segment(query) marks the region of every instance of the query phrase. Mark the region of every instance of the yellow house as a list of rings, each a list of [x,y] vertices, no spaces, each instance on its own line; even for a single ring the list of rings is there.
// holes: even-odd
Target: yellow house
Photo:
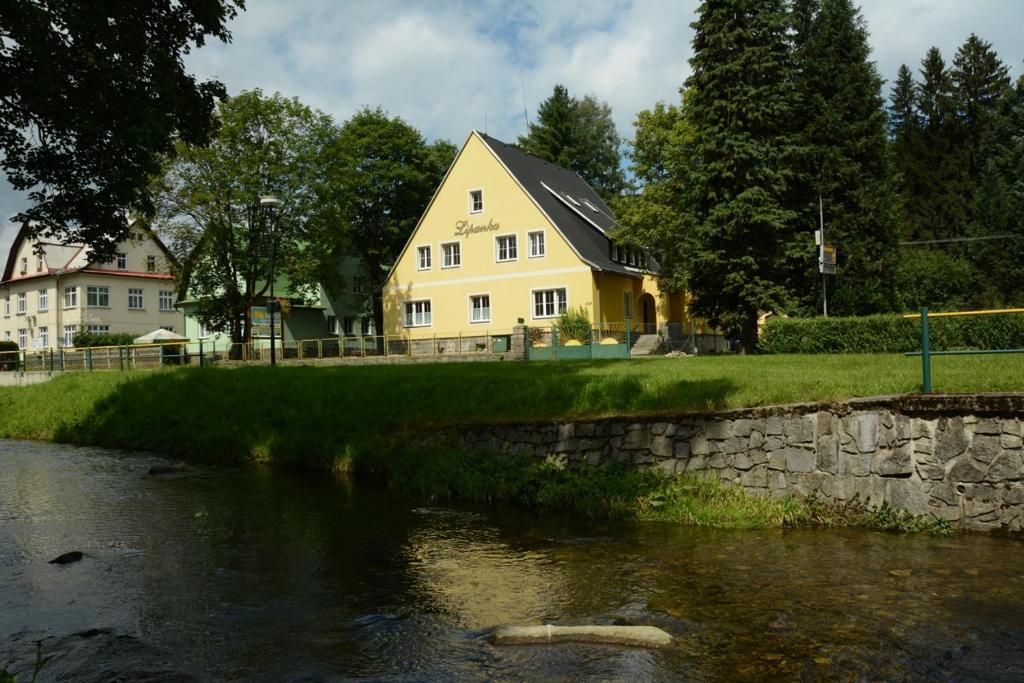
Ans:
[[[383,293],[386,334],[417,338],[453,336],[457,334],[508,334],[517,323],[548,328],[566,309],[584,308],[595,326],[618,324],[630,319],[633,328],[650,335],[684,319],[684,296],[659,292],[655,263],[643,250],[621,247],[609,237],[616,223],[611,211],[580,176],[474,130],[466,140],[388,276]]]

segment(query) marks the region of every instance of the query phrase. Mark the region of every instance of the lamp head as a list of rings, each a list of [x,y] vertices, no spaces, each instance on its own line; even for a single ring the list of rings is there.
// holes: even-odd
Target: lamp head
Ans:
[[[280,209],[283,205],[283,201],[278,197],[271,195],[266,195],[259,198],[261,208],[268,209]]]

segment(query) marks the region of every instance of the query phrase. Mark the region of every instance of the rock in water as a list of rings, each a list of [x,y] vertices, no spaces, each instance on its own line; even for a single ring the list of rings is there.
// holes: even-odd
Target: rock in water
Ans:
[[[492,643],[497,644],[534,644],[568,642],[597,643],[651,648],[670,647],[674,642],[674,638],[666,632],[654,626],[615,626],[605,625],[571,626],[538,625],[540,626],[507,626],[497,628],[492,635]]]
[[[48,562],[51,564],[57,564],[61,565],[70,564],[79,561],[83,558],[83,553],[80,551],[72,551],[63,554]]]

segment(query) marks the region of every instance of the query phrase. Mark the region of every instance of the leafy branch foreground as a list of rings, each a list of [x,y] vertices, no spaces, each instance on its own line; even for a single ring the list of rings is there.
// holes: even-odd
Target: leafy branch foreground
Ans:
[[[667,475],[655,470],[634,470],[618,462],[597,468],[569,469],[525,456],[502,456],[453,448],[396,447],[357,464],[358,472],[385,478],[395,489],[434,499],[458,499],[479,502],[511,501],[529,507],[577,512],[590,516],[637,519],[644,521],[667,521],[697,526],[732,529],[819,527],[855,527],[886,531],[947,536],[953,532],[948,520],[916,516],[883,503],[879,507],[857,497],[840,504],[823,501],[813,494],[807,498],[755,496],[715,479],[691,474]]]

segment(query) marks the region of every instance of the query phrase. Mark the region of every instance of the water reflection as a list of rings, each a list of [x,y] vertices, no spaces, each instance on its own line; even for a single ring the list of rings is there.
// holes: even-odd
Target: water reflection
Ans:
[[[1024,676],[1024,543],[975,535],[942,540],[853,532],[722,532],[661,525],[616,524],[512,509],[435,506],[399,499],[385,491],[260,471],[194,469],[185,476],[151,477],[145,473],[160,458],[36,444],[0,442],[0,660],[24,669],[39,638],[56,657],[48,676],[87,681],[160,675],[197,680],[496,679],[754,680],[767,678],[844,679],[1018,680]],[[668,652],[568,645],[496,648],[487,643],[488,628],[501,623],[563,622],[656,624],[677,636],[679,646]],[[65,568],[46,561],[72,548],[87,552],[84,561]],[[89,629],[110,629],[87,638],[76,635]]]

